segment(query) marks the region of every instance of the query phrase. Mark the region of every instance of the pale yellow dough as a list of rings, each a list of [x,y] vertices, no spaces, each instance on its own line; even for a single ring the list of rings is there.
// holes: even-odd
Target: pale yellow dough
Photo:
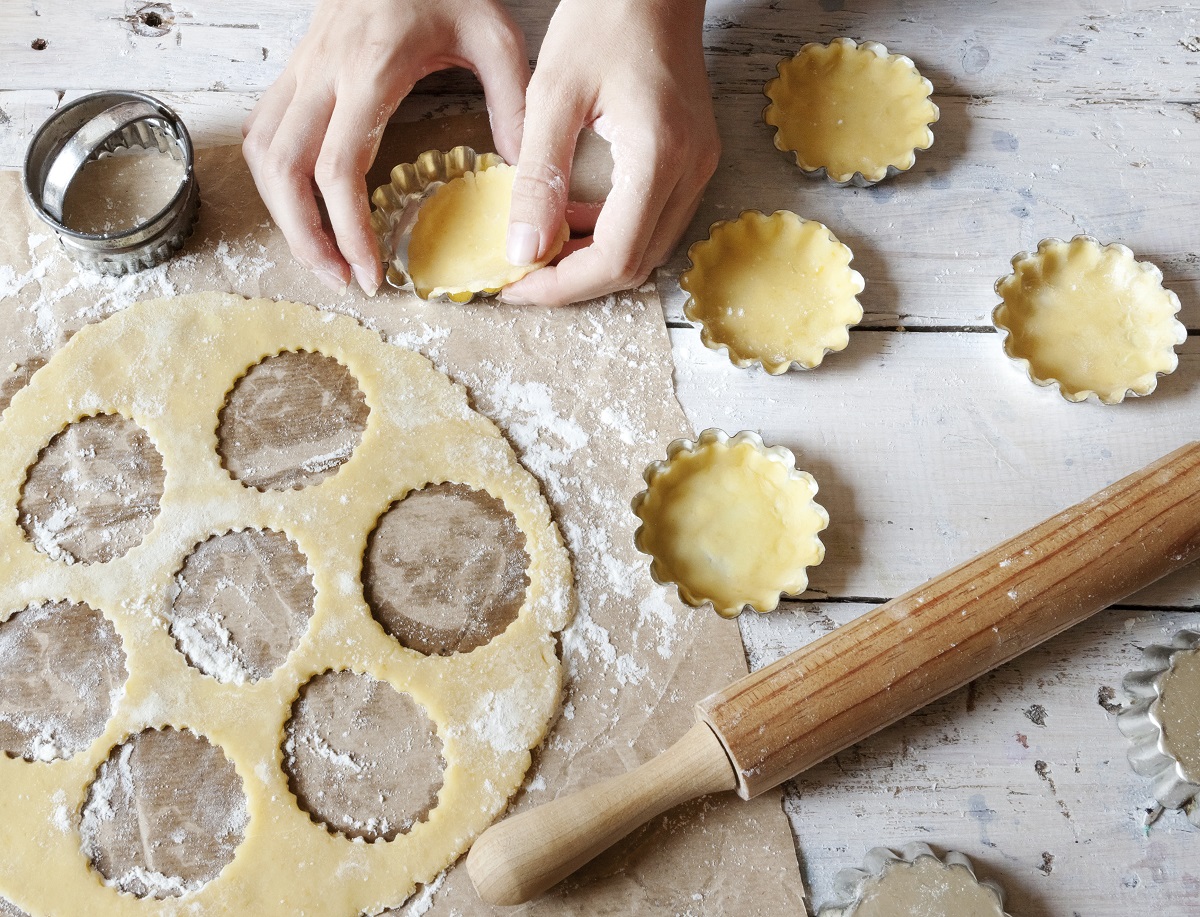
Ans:
[[[865,882],[857,905],[845,911],[846,917],[1005,917],[1001,903],[994,891],[980,883],[969,870],[961,866],[944,864],[933,856],[920,856],[911,863],[900,861],[890,863],[881,876],[873,876]]]
[[[507,165],[497,165],[484,171],[467,173],[438,188],[421,205],[408,247],[408,270],[418,295],[425,299],[444,295],[454,299],[468,299],[475,293],[496,291],[544,265],[557,255],[569,235],[569,229],[564,222],[546,257],[530,265],[513,265],[507,259],[507,234],[512,191],[516,169]]]
[[[824,168],[832,181],[848,182],[858,173],[869,183],[886,178],[889,166],[902,171],[913,167],[916,151],[928,149],[934,140],[929,125],[939,120],[939,109],[930,99],[932,87],[907,57],[887,53],[883,46],[870,41],[861,45],[840,37],[827,45],[812,43],[778,65],[779,76],[767,83],[764,91],[771,101],[764,112],[766,124],[777,127],[774,143],[779,150],[793,152],[800,169],[814,171]]]
[[[84,602],[108,616],[122,638],[130,678],[103,735],[71,759],[45,764],[0,757],[0,894],[34,917],[252,914],[256,917],[348,917],[396,905],[456,860],[507,805],[557,709],[561,680],[554,633],[567,623],[572,605],[569,559],[536,481],[520,464],[497,427],[469,407],[466,391],[435,370],[424,356],[390,345],[349,319],[302,305],[208,293],[140,303],[78,332],[12,401],[0,422],[0,619],[44,599]],[[367,536],[390,503],[430,482],[461,482],[500,498],[526,536],[530,585],[516,621],[490,643],[467,654],[428,658],[395,642],[371,617],[359,580]],[[144,728],[192,729],[220,747],[237,768],[247,797],[249,824],[231,865],[199,891],[163,900],[127,896],[104,884],[81,851],[78,821],[88,785],[111,748]],[[333,835],[297,806],[281,764],[284,724],[301,684],[326,669],[348,669],[386,682],[421,705],[435,725],[447,766],[438,801],[426,820],[390,842],[361,843]],[[163,597],[192,547],[213,535],[247,526],[282,531],[305,552],[316,589],[314,616],[299,646],[269,678],[244,686],[224,685],[188,666],[165,626]],[[109,563],[64,565],[33,549],[17,524],[16,505],[24,474],[51,437],[76,418],[101,412],[121,413],[145,429],[164,459],[166,477],[160,512],[142,544]],[[301,349],[333,356],[353,372],[370,408],[369,422],[355,453],[335,474],[303,490],[261,493],[230,478],[216,455],[217,416],[227,393],[248,367],[279,351]]]
[[[863,277],[849,266],[853,254],[824,225],[782,210],[769,215],[749,210],[735,220],[714,224],[707,239],[694,244],[688,252],[693,265],[680,277],[681,287],[691,295],[684,308],[687,317],[700,324],[702,341],[712,349],[727,349],[732,362],[743,368],[760,362],[771,375],[784,372],[794,363],[806,369],[819,365],[826,352],[843,350],[849,342],[848,328],[862,320],[863,310],[857,298],[864,288]]]
[[[1154,390],[1158,375],[1172,372],[1179,362],[1174,348],[1186,339],[1186,328],[1174,318],[1181,307],[1177,296],[1161,287],[1161,273],[1151,264],[1136,261],[1130,249],[1120,245],[1101,246],[1096,240],[1081,235],[1068,242],[1056,239],[1043,240],[1035,253],[1018,255],[1013,261],[1013,273],[999,281],[995,289],[1004,302],[992,313],[995,326],[1006,335],[1005,353],[1025,366],[1034,383],[1055,384],[1069,401],[1081,401],[1093,395],[1106,405],[1122,401],[1127,392],[1142,396]]]
[[[807,589],[807,567],[821,563],[825,550],[817,534],[829,525],[827,512],[813,500],[818,488],[810,474],[795,470],[785,449],[768,450],[742,433],[730,440],[718,431],[705,431],[696,444],[688,444],[648,472],[648,489],[634,505],[642,524],[636,535],[637,547],[652,556],[652,572],[659,581],[677,584],[682,599],[694,607],[709,601],[721,616],[734,617],[747,605],[762,613],[775,609],[782,594],[797,595]]]

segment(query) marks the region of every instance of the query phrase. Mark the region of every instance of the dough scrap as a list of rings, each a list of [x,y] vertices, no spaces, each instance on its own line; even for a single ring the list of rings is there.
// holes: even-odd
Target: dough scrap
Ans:
[[[297,304],[208,293],[138,303],[80,331],[16,395],[0,421],[0,621],[36,602],[84,602],[106,615],[120,635],[129,673],[123,694],[102,735],[68,760],[44,763],[0,757],[0,895],[33,917],[85,913],[92,917],[209,914],[345,917],[395,906],[453,862],[506,807],[557,709],[562,677],[554,642],[572,610],[570,561],[536,480],[522,467],[496,425],[469,407],[466,390],[435,370],[424,356],[391,345],[350,319]],[[432,658],[399,645],[374,621],[363,597],[360,572],[368,534],[386,508],[412,490],[447,480],[485,491],[502,501],[525,536],[530,586],[516,618],[502,634],[473,652]],[[113,747],[146,728],[192,730],[223,750],[243,782],[249,816],[244,841],[219,877],[178,899],[137,899],[105,885],[82,851],[78,825],[88,786]],[[446,765],[439,799],[428,818],[392,841],[369,844],[331,835],[296,804],[282,766],[284,724],[301,685],[323,671],[349,670],[387,683],[413,699],[433,721]],[[314,613],[300,644],[270,676],[248,685],[224,685],[192,668],[177,650],[161,612],[174,575],[193,548],[210,537],[248,527],[284,532],[308,558],[315,588]],[[162,456],[167,476],[158,514],[141,544],[107,563],[66,565],[35,550],[17,523],[17,502],[25,472],[48,441],[73,420],[103,412],[122,414],[145,430]],[[218,413],[236,379],[264,357],[292,349],[323,353],[340,361],[356,378],[371,409],[360,446],[335,474],[301,491],[259,492],[236,481],[220,466],[216,434]]]
[[[710,601],[720,616],[735,617],[748,605],[760,613],[775,610],[782,594],[798,595],[807,589],[807,567],[821,563],[825,550],[817,534],[828,526],[828,513],[813,500],[818,486],[810,474],[795,469],[792,453],[779,447],[767,449],[755,435],[741,433],[731,439],[719,430],[706,430],[695,444],[684,440],[673,443],[666,462],[654,464],[647,472],[647,490],[634,502],[634,511],[643,522],[635,534],[636,547],[653,558],[651,572],[659,582],[677,584],[682,600],[695,607]]]
[[[853,254],[822,223],[805,220],[786,210],[768,215],[748,210],[732,221],[716,222],[708,237],[689,248],[691,267],[682,274],[679,285],[690,295],[684,309],[686,317],[700,324],[702,342],[711,349],[725,349],[736,366],[745,368],[760,362],[771,375],[786,372],[793,363],[807,369],[819,365],[827,352],[843,350],[849,343],[848,327],[861,321],[864,312],[856,296],[864,290],[863,276],[849,267]]]
[[[795,56],[778,63],[779,76],[767,83],[764,92],[771,101],[763,113],[765,123],[777,128],[774,141],[778,150],[794,153],[798,167],[807,172],[825,171],[830,180],[843,184],[862,176],[857,184],[871,184],[888,176],[890,170],[903,171],[913,167],[917,151],[930,148],[934,137],[929,125],[939,120],[939,109],[930,99],[933,88],[908,57],[890,53],[878,42],[859,43],[841,37],[827,44],[807,43]]]
[[[493,293],[548,263],[561,249],[570,232],[564,222],[546,258],[529,265],[512,265],[507,258],[507,233],[512,191],[516,168],[508,165],[497,165],[480,172],[469,172],[436,189],[421,205],[408,247],[408,266],[417,294],[425,299],[446,295],[452,299],[469,299],[474,293]]]
[[[1001,279],[995,287],[1003,302],[993,311],[993,323],[1005,337],[1005,353],[1025,367],[1031,379],[1038,385],[1056,385],[1064,398],[1075,403],[1093,396],[1106,405],[1121,402],[1128,393],[1141,396],[1154,391],[1158,375],[1172,373],[1179,363],[1174,348],[1186,340],[1186,329],[1175,317],[1181,306],[1176,294],[1161,287],[1162,273],[1152,264],[1136,261],[1132,252],[1121,244],[1102,245],[1091,237],[1078,236],[1067,242],[1057,239],[1043,239],[1035,253],[1021,253],[1013,259],[1013,273]]]

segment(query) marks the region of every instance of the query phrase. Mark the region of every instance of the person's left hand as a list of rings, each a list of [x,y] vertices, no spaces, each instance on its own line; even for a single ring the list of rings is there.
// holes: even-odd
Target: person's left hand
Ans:
[[[457,66],[472,69],[483,84],[498,152],[509,157],[517,155],[529,71],[523,36],[500,0],[323,0],[316,8],[310,30],[298,45],[283,74],[261,98],[244,125],[244,156],[267,208],[282,231],[294,256],[334,290],[345,289],[352,273],[365,293],[374,294],[383,277],[376,241],[370,227],[370,209],[364,177],[374,159],[388,118],[419,79],[437,70]],[[330,226],[323,225],[316,195],[323,196]]]

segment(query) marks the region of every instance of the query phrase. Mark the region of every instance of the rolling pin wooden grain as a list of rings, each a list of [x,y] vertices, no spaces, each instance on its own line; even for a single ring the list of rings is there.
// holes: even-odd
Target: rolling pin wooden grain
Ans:
[[[633,771],[503,821],[484,832],[467,855],[467,870],[481,897],[492,904],[517,904],[540,894],[647,820],[691,798],[730,789],[750,799],[998,666],[1200,556],[1200,442],[1193,442],[1061,513],[710,696],[697,705],[698,722],[671,748]]]

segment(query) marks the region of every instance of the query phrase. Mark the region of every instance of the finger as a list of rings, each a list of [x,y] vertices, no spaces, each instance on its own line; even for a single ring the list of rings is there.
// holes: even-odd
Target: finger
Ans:
[[[295,81],[290,71],[286,71],[262,95],[252,110],[243,121],[242,134],[244,139],[254,131],[269,137],[273,136],[295,92]]]
[[[572,233],[583,234],[591,234],[595,227],[600,212],[603,206],[603,202],[576,202],[568,201],[566,208],[566,220]]]
[[[569,238],[563,245],[559,253],[551,262],[551,264],[557,264],[575,252],[584,249],[591,245],[593,240],[591,236],[577,238]]]
[[[682,181],[676,188],[665,206],[662,214],[648,244],[641,271],[648,275],[668,260],[686,231],[699,206],[703,196],[703,186],[698,190],[689,190]]]
[[[329,286],[342,290],[349,281],[349,268],[323,224],[313,190],[313,175],[315,164],[334,105],[332,95],[296,96],[284,116],[265,156],[254,175],[265,203],[297,260],[311,269]]]
[[[348,263],[361,289],[369,296],[373,296],[379,287],[383,274],[376,238],[370,226],[370,211],[365,176],[376,156],[384,128],[399,101],[399,92],[393,86],[373,83],[367,92],[349,90],[338,97],[314,169],[314,176],[324,201],[338,249]]]
[[[504,301],[517,304],[561,305],[597,297],[639,285],[649,275],[643,264],[649,242],[677,182],[659,175],[671,160],[666,160],[663,167],[656,167],[649,154],[627,157],[637,165],[627,170],[614,169],[614,188],[598,218],[592,245],[565,258],[557,265],[536,271],[505,289],[500,296]]]
[[[526,109],[526,91],[531,77],[523,34],[506,14],[493,21],[490,28],[473,28],[463,31],[459,39],[460,51],[466,63],[479,79],[483,87],[494,142],[498,153],[509,163],[517,162],[521,148],[521,141]]]
[[[507,259],[515,265],[527,265],[539,260],[549,251],[564,220],[569,178],[575,143],[584,119],[583,105],[576,97],[556,89],[549,92],[535,88],[536,75],[528,93],[528,103],[510,210],[507,245]]]

